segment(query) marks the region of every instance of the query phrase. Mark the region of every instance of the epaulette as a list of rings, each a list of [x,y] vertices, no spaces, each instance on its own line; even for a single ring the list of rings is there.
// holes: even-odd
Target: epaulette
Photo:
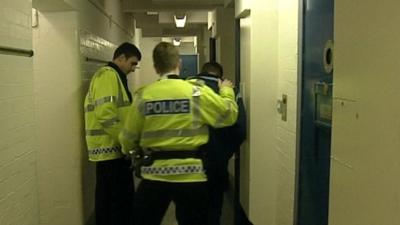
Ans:
[[[111,71],[117,73],[118,73],[115,69],[107,65],[102,67],[101,66],[100,71],[104,72],[105,71]]]
[[[103,66],[99,69],[98,69],[94,75],[94,76],[99,77],[100,77],[106,73],[104,72],[111,72],[117,74],[118,72],[116,70],[109,66]]]

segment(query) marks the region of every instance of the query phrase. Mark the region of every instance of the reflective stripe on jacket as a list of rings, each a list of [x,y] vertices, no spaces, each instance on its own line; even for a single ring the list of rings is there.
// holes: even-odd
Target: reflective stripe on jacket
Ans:
[[[104,66],[98,70],[92,78],[88,92],[86,96],[84,105],[85,117],[86,140],[88,149],[89,159],[91,161],[101,161],[114,159],[122,157],[121,148],[118,139],[118,135],[122,129],[122,125],[125,120],[130,104],[128,96],[118,75],[118,72],[108,66]]]
[[[221,96],[215,93],[201,81],[197,80],[186,81],[179,79],[162,79],[139,90],[136,94],[129,112],[123,131],[120,136],[120,139],[124,152],[140,147],[161,150],[192,150],[197,148],[208,141],[208,130],[207,125],[215,127],[222,127],[231,125],[236,121],[238,110],[234,95],[233,88],[225,87],[220,90]],[[157,160],[150,166],[142,167],[141,172],[144,179],[171,182],[192,182],[207,181],[201,159],[187,158],[185,159],[177,159]]]

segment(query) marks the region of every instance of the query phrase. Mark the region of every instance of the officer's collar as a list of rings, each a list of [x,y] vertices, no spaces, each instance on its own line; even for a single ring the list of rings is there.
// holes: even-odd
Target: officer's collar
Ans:
[[[117,73],[121,76],[119,77],[123,77],[125,76],[126,78],[126,75],[116,64],[112,62],[108,62],[107,66],[108,66],[112,68],[117,71]]]
[[[221,79],[219,77],[213,74],[211,74],[203,72],[203,73],[198,74],[197,77],[197,78],[205,80],[209,80],[212,81],[217,82]]]
[[[162,75],[161,74],[160,80],[167,79],[182,79],[179,77],[180,76],[174,73],[167,73]]]

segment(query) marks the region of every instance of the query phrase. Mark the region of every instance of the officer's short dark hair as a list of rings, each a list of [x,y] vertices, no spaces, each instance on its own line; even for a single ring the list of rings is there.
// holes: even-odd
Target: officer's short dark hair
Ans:
[[[179,63],[180,58],[178,49],[175,46],[170,43],[164,42],[159,42],[161,43],[157,44],[153,51],[153,60],[154,66],[158,73],[165,73],[174,70]]]
[[[210,73],[215,75],[220,78],[222,78],[223,74],[223,68],[219,63],[215,62],[208,62],[204,64],[201,70],[202,73]]]
[[[140,61],[142,56],[140,50],[133,44],[126,42],[124,43],[122,43],[114,52],[113,60],[114,59],[115,59],[122,55],[125,55],[126,58],[129,58],[135,56]]]

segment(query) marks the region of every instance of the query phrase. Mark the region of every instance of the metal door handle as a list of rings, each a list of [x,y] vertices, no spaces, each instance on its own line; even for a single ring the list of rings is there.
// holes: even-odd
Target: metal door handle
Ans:
[[[281,118],[283,121],[287,121],[287,96],[288,95],[284,94],[282,95],[282,99],[278,99],[277,101],[277,105],[276,107],[279,114],[281,114]]]

